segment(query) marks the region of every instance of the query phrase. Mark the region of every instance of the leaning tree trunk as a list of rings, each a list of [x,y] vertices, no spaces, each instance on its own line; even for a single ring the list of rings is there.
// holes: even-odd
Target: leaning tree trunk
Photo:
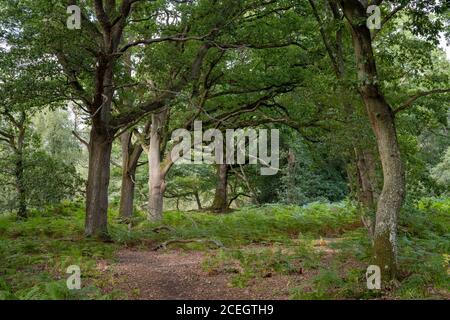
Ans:
[[[227,194],[228,176],[228,164],[217,164],[217,175],[218,181],[216,187],[214,199],[212,204],[211,209],[217,212],[225,212],[228,208],[228,198]]]
[[[198,210],[202,210],[202,207],[200,197],[198,192],[195,192],[194,195],[195,199],[197,204]]]
[[[375,263],[381,268],[383,280],[395,280],[397,268],[397,223],[399,214],[405,195],[405,180],[403,164],[401,159],[399,146],[396,132],[394,114],[390,106],[386,101],[378,85],[378,77],[375,59],[373,54],[371,34],[366,25],[366,8],[357,0],[340,0],[344,13],[351,26],[352,35],[359,79],[359,91],[366,107],[373,130],[375,134],[383,171],[383,187],[378,202],[376,214],[375,228],[373,237],[374,243],[374,253]]]
[[[401,159],[394,120],[394,116],[390,106],[386,103],[382,97],[367,96],[364,98],[369,114],[374,132],[375,131],[383,172],[383,187],[378,201],[373,239],[374,247],[375,262],[382,270],[385,279],[394,279],[396,275],[397,263],[397,224],[399,213],[403,203],[405,194],[405,181],[403,164]]]
[[[142,146],[138,143],[132,145],[131,140],[132,132],[127,132],[121,135],[122,155],[122,171],[121,194],[119,212],[120,217],[127,219],[131,218],[133,215],[133,210],[135,191],[135,181],[136,171],[138,163],[139,158],[142,152]]]
[[[133,211],[135,192],[135,180],[138,161],[143,151],[141,144],[138,142],[133,144],[132,141],[133,131],[129,130],[122,134],[120,138],[122,153],[122,172],[121,193],[119,211],[119,216],[125,220],[129,220],[133,215]],[[124,55],[126,73],[131,79],[132,75],[132,61],[130,51]],[[126,105],[132,105],[134,102],[127,98],[125,98]]]
[[[160,149],[161,143],[161,134],[167,115],[167,110],[153,115],[152,116],[152,124],[150,132],[150,145],[148,151],[149,173],[149,195],[148,218],[152,221],[157,221],[162,219],[163,205],[163,199],[165,188],[164,175],[161,169],[161,153]]]

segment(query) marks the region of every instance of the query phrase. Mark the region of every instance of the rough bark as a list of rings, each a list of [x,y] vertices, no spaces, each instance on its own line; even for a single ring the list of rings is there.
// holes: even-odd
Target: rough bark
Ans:
[[[119,212],[120,217],[127,219],[131,218],[133,215],[133,210],[135,191],[135,177],[139,158],[143,150],[140,144],[138,143],[133,144],[131,140],[132,136],[132,132],[126,132],[121,135],[122,157],[122,171],[121,194]]]
[[[383,172],[383,187],[378,201],[374,233],[374,251],[376,264],[382,268],[384,276],[388,279],[394,279],[396,274],[397,264],[397,226],[398,216],[403,203],[405,192],[405,181],[403,164],[401,159],[392,110],[388,104],[382,99],[378,98],[366,97],[365,100],[370,116],[373,128],[376,134],[378,147],[382,164]]]
[[[340,2],[347,20],[351,26],[352,36],[359,78],[359,92],[363,99],[376,139],[383,170],[383,187],[378,201],[374,234],[374,254],[375,262],[381,269],[384,282],[395,279],[397,268],[397,225],[398,217],[405,195],[405,183],[404,170],[397,138],[394,115],[391,107],[387,102],[378,85],[378,76],[372,48],[372,40],[370,32],[365,23],[366,15],[366,9],[358,0],[341,0]]]
[[[150,144],[148,149],[149,175],[149,197],[148,218],[152,221],[157,221],[162,219],[163,205],[163,199],[165,188],[165,181],[164,183],[165,173],[161,167],[161,150],[160,150],[162,138],[162,134],[161,134],[167,118],[167,111],[161,111],[163,112],[152,114],[152,125],[150,131]]]
[[[108,134],[102,130],[97,130],[93,127],[90,134],[89,155],[89,162],[88,179],[86,193],[86,209],[85,236],[103,238],[107,237],[107,221],[108,199],[108,189],[110,177],[110,164],[112,145],[112,141]]]
[[[110,125],[111,117],[111,106],[114,93],[113,82],[113,76],[114,62],[103,57],[99,60],[95,85],[97,89],[97,94],[94,98],[94,102],[92,106],[93,111],[89,145],[89,162],[88,177],[86,195],[86,212],[85,235],[89,237],[96,237],[104,239],[108,238],[107,222],[108,200],[108,190],[110,178],[110,166],[112,147],[115,131]]]
[[[228,178],[228,164],[217,164],[217,175],[218,181],[216,187],[214,199],[212,204],[211,209],[217,212],[225,212],[228,208],[228,202],[227,198],[228,198],[227,192]]]

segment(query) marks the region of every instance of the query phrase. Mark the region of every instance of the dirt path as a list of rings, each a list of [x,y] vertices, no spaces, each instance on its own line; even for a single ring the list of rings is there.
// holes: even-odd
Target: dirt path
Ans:
[[[129,299],[193,299],[216,299],[220,300],[235,299],[289,299],[289,288],[297,286],[304,280],[305,275],[277,275],[251,282],[246,289],[234,288],[229,285],[232,274],[209,274],[203,270],[202,264],[208,252],[173,250],[157,252],[151,251],[137,251],[126,249],[120,251],[117,256],[118,262],[111,266],[116,274],[123,280],[118,285],[118,289],[127,292]]]
[[[319,274],[321,267],[326,269],[333,266],[339,252],[332,243],[341,242],[340,238],[317,239],[313,244],[315,250],[320,251],[320,268],[304,269],[300,260],[299,270],[288,275],[269,272],[265,275],[261,275],[248,282],[245,288],[238,288],[231,285],[232,279],[243,270],[238,264],[235,269],[233,265],[226,271],[220,269],[210,268],[206,271],[203,265],[206,260],[218,252],[218,250],[200,251],[191,251],[179,249],[171,249],[156,251],[131,248],[125,248],[118,251],[115,263],[109,264],[105,261],[99,261],[98,269],[115,278],[105,289],[106,293],[117,291],[127,294],[125,298],[133,300],[282,300],[289,299],[292,295],[292,289],[300,289],[311,293],[315,290],[311,283],[312,279]],[[339,261],[339,275],[343,277],[350,268],[362,270],[365,266],[359,261],[352,257],[345,257],[345,261]],[[277,247],[258,244],[254,244],[240,248],[244,250],[257,251]]]

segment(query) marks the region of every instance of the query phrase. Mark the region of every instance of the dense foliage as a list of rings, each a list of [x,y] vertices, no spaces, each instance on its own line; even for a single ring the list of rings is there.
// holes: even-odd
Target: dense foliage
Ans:
[[[202,250],[208,253],[203,265],[205,273],[229,275],[231,287],[244,288],[273,275],[296,276],[307,270],[307,283],[288,290],[290,299],[369,298],[448,298],[450,211],[450,116],[449,1],[280,0],[276,1],[143,0],[1,0],[0,11],[0,299],[110,299],[126,297],[130,292],[116,292],[114,275],[97,270],[100,259],[113,264],[117,251],[127,247]],[[210,152],[212,144],[222,142],[216,135],[201,147],[195,143],[196,127],[201,122],[203,133],[237,130],[248,135],[239,146],[246,150],[245,163],[223,162],[239,153],[229,149],[215,161],[203,161],[200,151]],[[271,156],[279,160],[274,176],[261,174],[272,165],[250,152],[257,139],[251,132],[279,132],[279,151],[271,139]],[[73,263],[85,266],[87,283],[80,292],[65,289],[64,269]],[[172,152],[182,144],[172,137],[181,130],[194,137],[190,157],[195,165],[176,162]],[[372,293],[364,287],[365,268],[371,264],[382,265],[383,289]],[[367,25],[369,4],[379,7],[381,25],[374,29]],[[80,14],[67,12],[68,5],[78,6]],[[70,28],[71,18],[80,21],[79,28]]]

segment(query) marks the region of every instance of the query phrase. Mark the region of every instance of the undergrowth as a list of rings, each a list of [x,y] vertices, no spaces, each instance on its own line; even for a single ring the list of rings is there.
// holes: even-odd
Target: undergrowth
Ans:
[[[366,231],[362,229],[353,230],[345,234],[342,241],[333,244],[332,247],[339,250],[333,265],[323,266],[318,275],[314,277],[310,283],[292,290],[292,299],[366,299],[373,298],[386,299],[390,298],[401,299],[450,299],[450,269],[449,265],[450,257],[450,199],[426,199],[413,206],[406,206],[401,213],[398,238],[399,260],[399,285],[384,292],[366,290],[365,267],[369,265],[371,253],[370,246]],[[346,269],[342,267],[351,256],[363,263],[360,267]],[[307,288],[312,285],[312,290]]]
[[[101,289],[113,282],[112,276],[106,274],[97,268],[98,259],[112,259],[116,246],[83,238],[83,208],[76,204],[67,204],[40,212],[32,212],[27,220],[17,220],[13,215],[0,216],[0,299],[111,299],[116,297],[117,293],[104,294]],[[65,273],[69,265],[79,265],[81,270],[82,290],[69,290],[65,282],[70,275]]]
[[[361,227],[358,213],[355,207],[346,202],[335,204],[315,203],[302,207],[278,205],[244,208],[229,214],[213,214],[202,212],[166,212],[162,221],[158,223],[149,223],[141,212],[128,223],[121,222],[114,210],[110,212],[109,232],[113,241],[108,243],[83,238],[84,216],[83,206],[75,203],[65,203],[47,210],[32,212],[27,220],[18,220],[12,215],[0,215],[0,299],[114,299],[127,297],[125,293],[113,290],[117,280],[112,272],[99,267],[99,260],[112,261],[117,248],[134,246],[149,251],[165,241],[197,239],[212,240],[225,246],[217,251],[209,242],[173,243],[168,248],[178,247],[187,250],[205,250],[208,256],[202,267],[210,274],[221,273],[230,274],[230,285],[243,288],[255,282],[274,275],[299,277],[305,281],[290,290],[291,299],[300,299],[443,298],[449,298],[450,223],[449,218],[450,200],[428,199],[403,209],[399,229],[399,244],[400,286],[388,292],[369,291],[366,286],[365,270],[370,263],[371,252],[366,230]],[[82,290],[68,290],[66,284],[66,268],[71,265],[80,265],[82,274]],[[317,247],[317,240],[322,239],[338,239],[324,246],[333,251],[329,254]]]
[[[160,241],[171,239],[214,239],[219,241],[227,247],[237,247],[254,243],[284,243],[294,238],[303,237],[337,236],[360,225],[356,209],[348,204],[334,204],[314,203],[304,207],[276,205],[267,205],[260,207],[245,208],[230,214],[213,214],[201,212],[167,212],[161,222],[157,224],[147,222],[143,216],[135,218],[134,225],[131,232],[125,228],[113,228],[112,233],[114,238],[122,243],[133,244],[138,244],[142,239]],[[163,232],[156,234],[150,230],[159,225],[167,225],[174,229],[170,232]]]

